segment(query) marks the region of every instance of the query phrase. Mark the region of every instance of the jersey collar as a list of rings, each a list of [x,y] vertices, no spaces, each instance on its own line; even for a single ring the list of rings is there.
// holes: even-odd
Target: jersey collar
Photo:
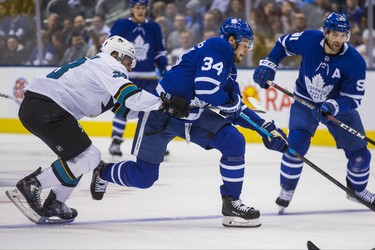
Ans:
[[[344,55],[347,50],[349,47],[347,43],[345,42],[343,46],[343,48],[342,52],[337,55]],[[324,51],[324,41],[325,43],[324,39],[325,38],[323,38],[320,43],[320,44]]]

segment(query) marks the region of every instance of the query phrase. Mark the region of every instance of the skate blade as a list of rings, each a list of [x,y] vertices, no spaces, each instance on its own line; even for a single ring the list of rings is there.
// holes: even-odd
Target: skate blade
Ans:
[[[43,216],[35,223],[39,225],[52,224],[59,225],[72,223],[75,219],[76,218],[67,219],[63,219],[56,217],[47,217]]]
[[[259,218],[255,219],[246,220],[238,217],[230,216],[224,216],[222,224],[226,227],[257,227],[261,226],[261,222]]]
[[[5,192],[7,196],[13,203],[24,215],[27,218],[32,222],[37,224],[41,217],[41,216],[34,211],[28,204],[21,201],[21,198],[24,199],[24,197],[21,192],[17,189],[13,189],[15,190],[8,190]]]
[[[280,206],[279,205],[279,209],[278,214],[280,215],[284,215],[285,213],[285,211],[286,207]]]

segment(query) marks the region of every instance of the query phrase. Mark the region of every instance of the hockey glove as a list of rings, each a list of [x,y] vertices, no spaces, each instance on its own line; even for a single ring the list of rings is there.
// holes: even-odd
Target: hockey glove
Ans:
[[[288,149],[287,135],[280,129],[274,121],[272,121],[264,124],[262,127],[272,134],[273,136],[272,138],[267,136],[263,134],[261,134],[263,142],[266,148],[270,149],[271,150],[278,151],[283,153],[287,151]]]
[[[162,92],[160,96],[160,97],[163,102],[162,109],[170,114],[175,117],[178,118],[188,117],[189,113],[189,106],[185,99],[181,97],[177,96],[174,96],[167,93]]]
[[[335,116],[337,115],[339,111],[339,107],[336,101],[332,99],[329,99],[323,103],[319,109],[317,108],[312,110],[314,118],[324,124],[327,124],[330,120],[326,117],[327,113],[329,115]]]
[[[240,95],[234,92],[233,91],[230,95],[230,101],[227,103],[221,106],[217,106],[220,110],[220,114],[222,115],[228,119],[235,119],[240,116],[242,105],[242,103]]]
[[[272,81],[274,80],[276,71],[278,66],[275,60],[271,58],[265,58],[260,60],[259,66],[255,69],[253,76],[253,80],[261,86],[259,87],[266,89],[270,86],[267,82],[268,81]]]

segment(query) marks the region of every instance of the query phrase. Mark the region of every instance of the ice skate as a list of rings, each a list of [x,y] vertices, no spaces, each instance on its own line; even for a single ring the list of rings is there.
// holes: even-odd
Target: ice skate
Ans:
[[[44,211],[45,209],[45,215],[41,217],[37,224],[62,224],[69,223],[73,222],[78,213],[76,209],[72,208],[69,208],[65,203],[61,202],[56,199],[56,194],[51,190],[48,196],[43,205]]]
[[[103,198],[104,194],[106,191],[106,189],[108,182],[104,180],[100,177],[100,174],[103,169],[105,166],[106,165],[104,161],[101,161],[99,165],[93,170],[93,174],[92,179],[90,186],[90,191],[93,199],[96,200],[100,200]]]
[[[36,171],[22,179],[16,184],[17,189],[11,190],[7,190],[6,193],[7,196],[26,217],[31,221],[35,223],[40,219],[40,217],[44,215],[44,211],[41,200],[41,196],[42,188],[40,183],[35,177],[42,172],[40,166]]]
[[[109,149],[109,152],[111,156],[117,158],[122,157],[122,152],[120,147],[122,142],[124,141],[117,139],[113,139]]]
[[[14,204],[26,217],[28,219],[32,222],[34,223],[38,223],[39,219],[40,221],[41,216],[33,210],[25,200],[25,199],[22,193],[17,189],[12,189],[14,190],[8,190],[5,192],[7,196]]]
[[[348,179],[346,179],[347,183],[347,187],[353,191],[354,191],[356,195],[360,197],[362,201],[363,201],[369,205],[374,209],[375,209],[375,194],[372,193],[366,189],[360,192],[354,190],[351,185]],[[357,202],[359,202],[356,198],[352,197],[348,192],[347,194],[347,198],[350,200]]]
[[[261,225],[260,216],[260,212],[252,207],[247,207],[249,206],[244,205],[240,199],[234,201],[232,197],[223,197],[222,214],[224,215],[223,222],[223,226],[230,227],[258,227]]]
[[[278,197],[275,202],[279,207],[279,214],[283,214],[285,209],[286,208],[288,207],[294,194],[294,191],[296,190],[286,190],[282,188],[280,193]]]

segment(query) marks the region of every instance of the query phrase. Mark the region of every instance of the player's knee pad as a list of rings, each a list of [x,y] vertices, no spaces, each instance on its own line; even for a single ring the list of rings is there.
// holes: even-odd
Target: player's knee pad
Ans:
[[[101,153],[94,145],[90,145],[86,150],[79,155],[74,158],[67,161],[64,161],[60,159],[51,164],[54,173],[59,181],[66,186],[76,186],[78,183],[82,175],[87,173],[91,171],[100,164],[101,157]]]
[[[96,167],[99,165],[101,158],[101,154],[99,150],[92,143],[86,150],[76,157],[67,161],[68,164],[72,172],[77,176],[79,176],[87,173],[91,171]]]
[[[357,151],[347,152],[345,152],[346,158],[347,156],[348,162],[347,167],[350,172],[357,173],[357,174],[367,172],[369,171],[371,158],[371,154],[367,147],[365,147]]]
[[[293,149],[299,153],[300,155],[304,155],[306,154],[308,150],[310,145],[311,135],[307,130],[297,130],[299,129],[290,131],[289,135],[288,136],[289,147]]]
[[[210,146],[220,151],[224,157],[228,157],[235,156],[235,157],[244,156],[245,152],[245,144],[246,144],[244,136],[233,126],[223,126],[215,135]]]

